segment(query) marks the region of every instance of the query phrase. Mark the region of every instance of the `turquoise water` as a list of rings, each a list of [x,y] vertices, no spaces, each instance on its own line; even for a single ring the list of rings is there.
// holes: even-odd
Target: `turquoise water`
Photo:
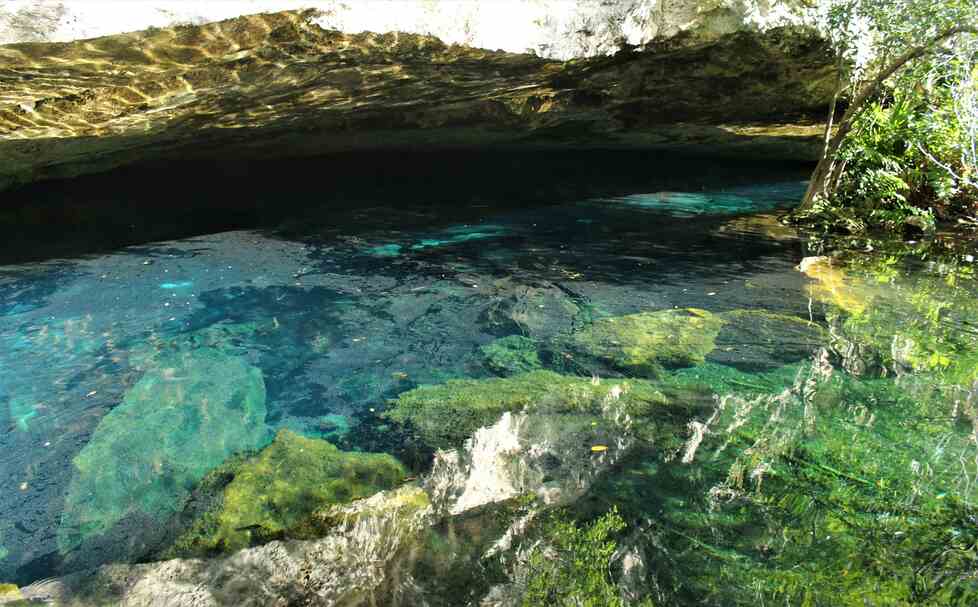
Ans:
[[[437,205],[378,201],[368,207],[315,211],[272,229],[215,233],[79,257],[3,266],[0,273],[0,580],[24,584],[107,563],[161,559],[189,527],[212,471],[237,456],[259,453],[282,430],[332,443],[344,451],[388,453],[404,465],[404,478],[426,477],[438,442],[424,432],[424,421],[387,418],[399,394],[459,378],[490,379],[546,368],[567,378],[650,381],[682,407],[657,417],[656,431],[617,453],[612,428],[581,439],[597,455],[610,447],[616,458],[564,512],[582,525],[617,506],[629,526],[617,539],[645,555],[639,594],[662,604],[745,604],[758,596],[795,603],[806,594],[844,600],[817,585],[805,562],[821,563],[820,576],[874,568],[847,557],[852,546],[875,537],[869,523],[891,506],[888,485],[964,509],[917,512],[967,522],[975,488],[962,480],[975,472],[968,420],[973,417],[968,360],[974,320],[964,305],[974,281],[962,254],[910,248],[835,263],[849,278],[797,267],[804,257],[828,252],[780,225],[773,213],[795,201],[804,188],[796,173],[787,172],[750,184],[711,179],[687,190],[645,191],[615,197],[584,195],[570,203]],[[641,317],[637,350],[628,350],[622,316],[701,309],[707,324],[659,325],[665,315]],[[803,535],[825,523],[841,544]],[[836,509],[840,520],[861,520],[858,534],[825,514]],[[932,456],[937,447],[954,456],[955,471]],[[892,541],[884,560],[905,558]],[[752,493],[768,475],[771,495]],[[909,470],[931,469],[915,486]],[[458,576],[448,565],[430,575]],[[487,591],[490,578],[467,581]],[[888,586],[878,596],[904,596]],[[873,302],[886,316],[855,302]]]

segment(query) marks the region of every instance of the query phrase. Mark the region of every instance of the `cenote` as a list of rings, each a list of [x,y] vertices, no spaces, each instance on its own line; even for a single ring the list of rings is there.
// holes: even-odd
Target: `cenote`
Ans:
[[[918,242],[878,241],[858,252],[786,227],[778,220],[803,194],[811,165],[665,151],[497,149],[375,152],[286,161],[155,163],[11,192],[1,220],[6,234],[0,283],[0,581],[17,584],[24,596],[102,605],[166,596],[208,596],[211,604],[465,605],[561,605],[560,592],[578,592],[594,605],[827,605],[974,604],[977,481],[978,319],[973,247],[939,234]]]

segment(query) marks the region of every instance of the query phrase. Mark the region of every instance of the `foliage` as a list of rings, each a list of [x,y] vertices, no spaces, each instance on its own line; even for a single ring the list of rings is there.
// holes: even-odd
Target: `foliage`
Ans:
[[[215,508],[204,514],[188,532],[175,543],[170,555],[203,555],[232,551],[249,546],[256,541],[266,541],[279,537],[298,537],[303,535],[303,525],[313,512],[324,507],[363,498],[392,487],[407,475],[403,466],[388,454],[344,453],[326,441],[302,437],[288,430],[281,430],[272,443],[255,456],[218,473],[222,475],[234,476],[226,486]]]
[[[825,4],[823,27],[838,53],[839,95],[847,98],[847,108],[832,133],[836,105],[833,101],[823,154],[796,218],[828,228],[856,232],[870,228],[930,230],[934,219],[932,208],[941,213],[968,211],[978,197],[975,180],[978,109],[976,105],[974,68],[978,50],[978,5],[968,0],[832,0]]]
[[[902,86],[895,88],[886,99],[874,100],[854,121],[854,127],[837,152],[837,160],[844,168],[835,185],[832,203],[815,208],[808,218],[836,231],[861,232],[870,227],[898,232],[933,232],[936,215],[944,217],[966,208],[969,200],[974,200],[978,190],[975,185],[955,175],[966,173],[967,167],[962,166],[958,146],[961,127],[954,112],[950,111],[952,100],[948,87],[941,85],[922,95],[916,87]]]

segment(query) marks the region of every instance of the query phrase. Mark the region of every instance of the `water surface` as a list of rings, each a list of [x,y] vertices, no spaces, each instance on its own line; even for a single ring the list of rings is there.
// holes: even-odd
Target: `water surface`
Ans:
[[[607,319],[641,313],[694,308],[728,320],[703,362],[666,363],[650,379],[697,387],[697,412],[676,425],[675,440],[637,446],[598,479],[567,515],[587,522],[616,505],[644,541],[646,594],[665,604],[746,604],[758,597],[798,599],[816,583],[804,576],[830,577],[875,567],[851,561],[852,546],[878,538],[878,521],[893,510],[892,533],[913,533],[911,517],[951,517],[938,525],[967,525],[975,494],[972,368],[956,364],[974,354],[975,319],[966,305],[975,281],[964,254],[910,248],[834,260],[799,271],[802,258],[821,251],[778,222],[777,213],[804,192],[803,170],[777,168],[735,176],[719,161],[698,171],[599,193],[579,190],[550,201],[460,194],[458,203],[424,200],[413,187],[407,200],[386,194],[348,206],[320,203],[257,230],[224,231],[86,255],[0,266],[0,580],[23,584],[109,562],[132,562],[159,557],[188,526],[187,510],[206,474],[237,454],[257,453],[282,429],[329,441],[344,450],[391,453],[414,475],[426,474],[435,444],[382,416],[400,393],[458,378],[491,378],[508,372],[487,360],[486,347],[507,336],[523,336],[539,353],[539,365],[569,376],[640,380],[644,373],[563,347]],[[170,409],[187,398],[205,404],[189,418]],[[891,510],[916,499],[921,504],[954,504],[955,509]],[[893,561],[903,557],[899,545],[883,541]],[[974,580],[954,582],[974,591]],[[737,316],[745,311],[778,316]]]

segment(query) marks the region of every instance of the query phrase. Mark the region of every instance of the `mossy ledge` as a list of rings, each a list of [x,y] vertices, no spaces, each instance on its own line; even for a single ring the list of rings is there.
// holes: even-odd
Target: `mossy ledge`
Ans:
[[[219,483],[219,478],[230,478],[213,507],[200,516],[189,531],[183,534],[166,553],[166,557],[211,555],[234,551],[255,544],[283,538],[308,538],[322,535],[314,513],[332,506],[367,497],[392,487],[407,476],[406,469],[394,458],[385,454],[345,452],[324,440],[303,437],[288,430],[281,430],[271,444],[251,458],[234,461],[213,471],[203,482],[205,486]]]

